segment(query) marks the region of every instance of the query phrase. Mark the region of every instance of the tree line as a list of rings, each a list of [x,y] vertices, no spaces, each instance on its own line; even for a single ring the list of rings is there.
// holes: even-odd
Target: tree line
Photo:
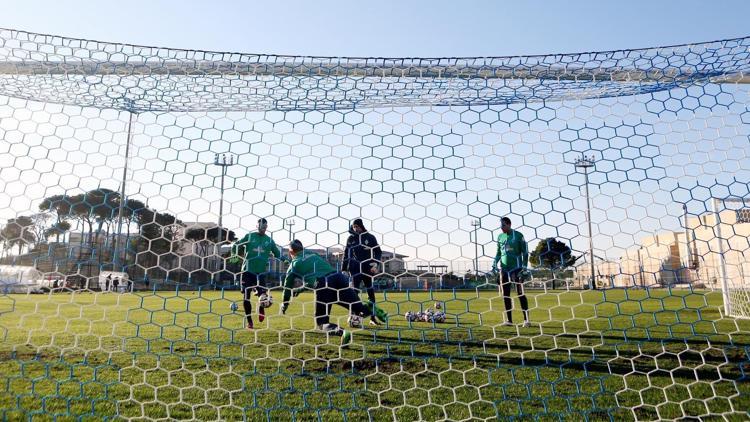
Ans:
[[[139,200],[127,198],[122,208],[122,232],[126,240],[117,239],[121,197],[119,192],[104,188],[98,188],[74,195],[60,194],[47,197],[40,203],[38,212],[10,219],[0,230],[0,244],[6,249],[16,248],[20,256],[25,247],[29,252],[53,240],[58,244],[74,226],[80,229],[80,246],[87,246],[107,244],[113,246],[117,240],[125,244],[125,265],[135,263],[145,268],[158,265],[159,256],[176,252],[181,241],[194,242],[195,248],[194,253],[203,259],[214,253],[213,244],[233,241],[237,239],[234,232],[216,226],[208,228],[198,227],[186,227],[185,223],[170,213],[154,210]],[[532,267],[550,272],[552,276],[573,266],[580,257],[575,257],[567,244],[554,238],[548,238],[540,241],[530,253],[529,260]],[[112,248],[97,253],[111,257]],[[128,229],[134,225],[138,228],[134,234]],[[177,239],[181,232],[184,238]]]
[[[122,238],[117,240],[120,215],[121,196],[119,192],[105,188],[98,188],[74,195],[58,194],[44,198],[39,205],[39,212],[10,219],[0,230],[0,244],[6,249],[16,249],[19,256],[25,250],[30,252],[52,242],[61,243],[75,226],[80,232],[79,246],[97,247],[103,245],[111,246],[96,253],[112,257],[112,247],[118,240],[125,249],[125,264],[135,263],[146,268],[157,265],[158,256],[176,252],[178,245],[183,239],[178,238],[181,232],[185,240],[195,242],[197,254],[204,257],[212,253],[210,245],[222,241],[233,241],[236,237],[234,232],[218,228],[186,227],[184,222],[167,212],[161,212],[149,207],[140,200],[127,198],[122,205]],[[136,228],[135,234],[130,229],[134,224]]]

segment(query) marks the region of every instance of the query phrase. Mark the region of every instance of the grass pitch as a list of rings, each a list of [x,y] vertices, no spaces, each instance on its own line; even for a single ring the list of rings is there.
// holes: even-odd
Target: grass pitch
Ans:
[[[696,417],[747,420],[750,407],[750,388],[746,374],[750,372],[750,322],[720,317],[721,294],[713,292],[653,290],[530,293],[532,328],[501,327],[503,304],[497,291],[427,292],[386,292],[382,305],[392,316],[387,326],[376,330],[356,330],[352,346],[339,348],[337,336],[331,338],[313,329],[314,298],[309,292],[295,299],[286,315],[278,315],[278,303],[268,310],[270,316],[253,331],[244,330],[242,312],[231,312],[230,303],[241,300],[238,291],[154,292],[133,294],[67,293],[40,295],[0,295],[0,415],[3,419],[64,420],[115,418],[151,419],[348,420],[493,420],[500,418],[555,420],[621,420]],[[431,306],[438,300],[445,304],[448,320],[442,324],[406,322],[402,314]],[[346,325],[346,312],[338,306],[333,315],[341,325]],[[523,321],[519,310],[513,320]]]

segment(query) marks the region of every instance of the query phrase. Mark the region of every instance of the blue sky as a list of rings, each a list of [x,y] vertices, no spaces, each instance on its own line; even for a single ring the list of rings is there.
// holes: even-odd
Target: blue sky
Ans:
[[[544,54],[647,47],[740,37],[750,34],[747,18],[750,14],[750,1],[640,1],[484,1],[403,1],[387,0],[375,2],[331,1],[278,1],[274,2],[206,1],[161,1],[131,0],[126,2],[86,1],[11,1],[5,0],[0,15],[0,27],[108,41],[182,48],[281,54],[352,56],[463,56]]]

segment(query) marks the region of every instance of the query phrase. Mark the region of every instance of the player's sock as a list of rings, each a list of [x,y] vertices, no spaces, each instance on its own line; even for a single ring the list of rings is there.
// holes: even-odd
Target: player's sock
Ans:
[[[388,314],[382,309],[378,307],[373,303],[370,303],[370,304],[372,308],[372,314],[379,320],[383,323],[387,323],[388,319]]]
[[[352,334],[351,332],[347,330],[343,330],[341,341],[341,346],[346,346],[350,344],[352,340]]]

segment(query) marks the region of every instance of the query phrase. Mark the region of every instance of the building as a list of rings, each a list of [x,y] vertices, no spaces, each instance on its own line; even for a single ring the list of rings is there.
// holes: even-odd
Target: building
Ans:
[[[640,242],[627,250],[620,258],[618,264],[621,270],[615,271],[615,287],[671,285],[690,285],[715,289],[722,289],[722,279],[726,279],[728,288],[750,288],[750,215],[747,209],[739,210],[724,210],[719,213],[719,224],[717,224],[717,214],[712,212],[704,213],[698,216],[688,217],[686,230],[675,232],[663,232],[642,238]],[[611,272],[597,264],[597,272],[606,273]]]
[[[687,218],[687,229],[679,231],[666,231],[642,238],[637,244],[628,249],[616,260],[595,259],[596,278],[598,287],[638,287],[687,286],[722,289],[722,272],[726,274],[727,288],[750,288],[750,210],[722,210],[717,226],[717,214],[710,212]],[[590,273],[590,263],[579,261],[576,267],[575,283],[583,287],[588,284]]]
[[[409,256],[383,250],[382,252],[383,272],[390,274],[398,274],[402,273],[406,271],[405,259]]]
[[[624,273],[622,267],[620,260],[616,260],[604,259],[595,255],[594,260],[594,267],[596,274],[595,280],[597,288],[603,288],[631,286],[630,281],[632,277],[628,274]],[[588,254],[586,254],[586,259],[582,259],[578,261],[573,268],[574,274],[572,287],[581,288],[588,288],[590,281],[590,272],[591,266],[588,260]]]

